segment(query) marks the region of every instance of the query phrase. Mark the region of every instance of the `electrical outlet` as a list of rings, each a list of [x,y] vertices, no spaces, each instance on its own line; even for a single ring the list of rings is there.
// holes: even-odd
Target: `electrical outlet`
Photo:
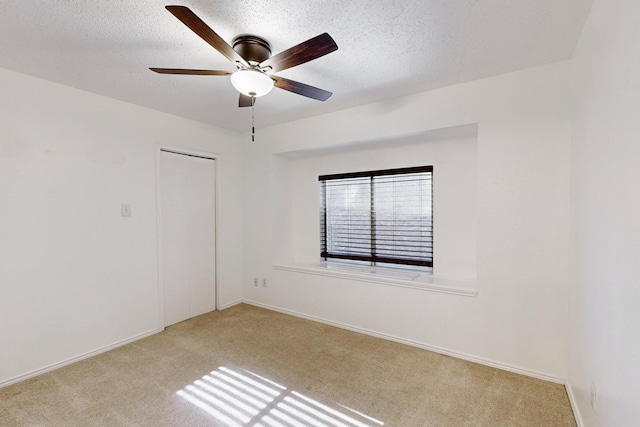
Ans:
[[[267,286],[267,280],[268,279],[264,278],[262,280],[262,286],[266,288]]]
[[[256,286],[257,288],[258,284],[258,279],[259,278],[255,277],[254,276],[253,281],[254,286]]]
[[[592,380],[591,384],[590,393],[590,397],[589,402],[590,400],[590,405],[594,411],[595,412],[597,412],[597,395],[596,386],[594,382]]]
[[[121,204],[121,216],[123,217],[127,217],[131,216],[131,205],[129,204],[123,204],[125,203]]]

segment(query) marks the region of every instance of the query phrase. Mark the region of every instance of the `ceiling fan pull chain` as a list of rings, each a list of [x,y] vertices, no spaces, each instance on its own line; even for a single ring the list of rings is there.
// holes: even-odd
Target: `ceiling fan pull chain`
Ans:
[[[255,142],[255,123],[254,114],[255,98],[253,95],[251,98],[252,117],[252,142]]]

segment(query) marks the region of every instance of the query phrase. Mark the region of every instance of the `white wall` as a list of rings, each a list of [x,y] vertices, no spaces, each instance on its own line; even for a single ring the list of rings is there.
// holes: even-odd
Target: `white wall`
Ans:
[[[637,426],[640,421],[640,258],[640,130],[640,3],[634,0],[596,0],[573,60],[575,101],[573,109],[575,134],[572,150],[571,208],[572,238],[570,310],[569,383],[584,426]],[[592,381],[596,384],[597,412],[592,409],[589,402],[590,385]]]
[[[423,345],[540,376],[565,379],[568,262],[570,126],[568,80],[569,64],[565,62],[490,78],[259,130],[258,141],[245,151],[246,171],[244,190],[245,299],[264,305]],[[406,135],[477,123],[476,172],[476,224],[466,242],[474,241],[478,296],[474,298],[271,269],[272,263],[295,259],[316,245],[316,240],[304,248],[299,235],[309,236],[306,225],[317,219],[317,207],[297,204],[299,188],[315,185],[315,170],[325,169],[325,163],[310,171],[309,159],[324,156],[323,150],[355,142],[403,139]],[[399,154],[371,159],[379,168],[393,167],[401,163],[422,164]],[[357,170],[363,164],[343,157],[338,168]],[[267,288],[252,286],[252,277],[268,277]],[[464,267],[449,274],[467,275]]]
[[[0,277],[0,385],[38,370],[158,329],[159,324],[156,200],[156,152],[158,144],[187,147],[219,154],[219,222],[224,225],[219,231],[219,295],[222,306],[242,299],[241,272],[241,151],[237,134],[8,71],[0,70]],[[120,216],[120,203],[131,203],[133,216],[126,218]]]

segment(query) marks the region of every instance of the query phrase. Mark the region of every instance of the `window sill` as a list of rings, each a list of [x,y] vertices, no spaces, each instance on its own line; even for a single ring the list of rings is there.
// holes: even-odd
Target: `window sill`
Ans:
[[[409,288],[472,297],[476,297],[478,293],[475,280],[447,277],[408,271],[392,271],[385,269],[378,269],[370,267],[363,268],[359,267],[317,264],[303,265],[286,265],[278,264],[271,266],[276,270],[340,278]]]

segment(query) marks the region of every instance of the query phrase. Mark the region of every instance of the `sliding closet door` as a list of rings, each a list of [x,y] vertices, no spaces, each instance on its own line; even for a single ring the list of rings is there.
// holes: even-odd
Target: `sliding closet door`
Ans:
[[[215,266],[215,161],[211,159],[162,151],[160,168],[161,186],[161,204],[162,272],[164,295],[164,322],[167,326],[216,309]]]

